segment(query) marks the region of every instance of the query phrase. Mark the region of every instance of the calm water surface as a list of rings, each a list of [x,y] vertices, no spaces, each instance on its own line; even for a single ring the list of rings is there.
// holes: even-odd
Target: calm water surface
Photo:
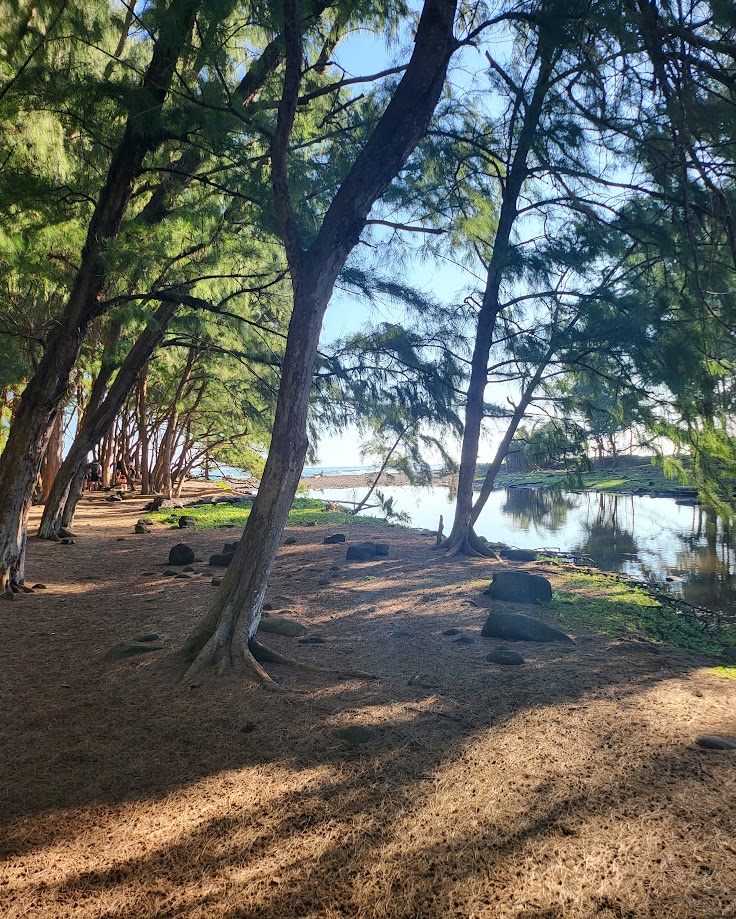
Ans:
[[[662,585],[666,592],[692,603],[729,613],[736,613],[736,559],[733,537],[718,518],[701,508],[676,505],[674,498],[614,495],[595,492],[557,492],[528,488],[509,488],[493,492],[477,524],[476,531],[489,539],[521,548],[551,548],[591,556],[602,569],[629,574]],[[436,529],[442,513],[447,533],[451,525],[454,511],[454,497],[448,487],[437,486],[432,488],[388,487],[381,489],[385,497],[393,497],[395,510],[409,512],[412,526]],[[310,495],[330,500],[360,501],[365,489],[312,489]],[[365,512],[377,514],[376,508]]]

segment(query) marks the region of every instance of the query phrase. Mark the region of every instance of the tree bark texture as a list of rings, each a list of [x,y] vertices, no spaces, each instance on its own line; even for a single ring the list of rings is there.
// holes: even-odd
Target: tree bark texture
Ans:
[[[49,337],[38,368],[26,387],[4,451],[0,456],[0,590],[21,585],[28,513],[32,491],[56,416],[71,384],[71,377],[89,325],[105,308],[100,296],[105,280],[104,254],[106,245],[118,235],[145,155],[158,144],[158,121],[176,64],[191,33],[198,0],[173,0],[166,17],[167,25],[158,35],[150,64],[132,103],[134,109],[128,118],[121,141],[112,156],[105,183],[99,195],[89,226],[78,269],[64,312]]]
[[[275,685],[251,653],[267,585],[306,456],[308,403],[322,320],[338,274],[364,228],[370,209],[405,163],[426,130],[442,90],[449,60],[457,45],[453,33],[456,0],[426,0],[416,35],[414,51],[409,66],[378,124],[333,199],[313,244],[304,252],[289,198],[286,164],[287,147],[298,94],[301,59],[301,26],[298,2],[285,2],[285,39],[287,66],[272,155],[274,196],[286,246],[293,290],[293,311],[289,327],[270,449],[261,484],[236,555],[207,613],[186,641],[185,649],[194,659],[184,679],[190,681],[205,667],[218,660],[222,665],[244,667],[254,672],[266,686]]]

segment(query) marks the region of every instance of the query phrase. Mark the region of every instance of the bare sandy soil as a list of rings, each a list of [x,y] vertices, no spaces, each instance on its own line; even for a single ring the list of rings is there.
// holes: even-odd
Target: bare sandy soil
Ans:
[[[378,680],[348,680],[271,665],[270,671],[290,692],[272,694],[242,679],[208,673],[188,692],[177,681],[185,666],[177,650],[215,590],[208,564],[196,562],[190,577],[166,577],[168,551],[181,535],[161,526],[148,535],[132,534],[143,503],[139,498],[112,505],[93,495],[80,503],[74,546],[30,540],[28,573],[47,588],[0,604],[4,639],[0,645],[0,913],[5,917],[248,917],[254,919],[332,917],[483,917],[487,919],[662,919],[736,917],[736,753],[702,749],[694,741],[699,734],[736,732],[736,682],[713,676],[706,657],[578,631],[575,646],[519,644],[527,663],[512,668],[488,663],[484,656],[500,642],[479,637],[490,600],[481,594],[498,562],[442,559],[429,539],[399,530],[376,530],[375,536],[391,545],[388,559],[348,565],[344,546],[322,545],[325,527],[290,528],[298,543],[281,548],[266,601],[307,626],[310,641],[268,636],[271,645],[312,665],[372,671]],[[147,633],[160,635],[162,650],[112,663],[101,658],[113,644]],[[187,531],[184,538],[204,560],[235,532]],[[370,731],[362,744],[343,739],[339,729],[360,726]],[[359,526],[347,538],[371,539],[371,527]]]

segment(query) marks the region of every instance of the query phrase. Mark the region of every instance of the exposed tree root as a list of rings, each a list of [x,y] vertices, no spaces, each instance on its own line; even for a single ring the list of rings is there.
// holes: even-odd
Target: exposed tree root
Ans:
[[[471,529],[468,533],[460,537],[453,538],[451,534],[440,547],[444,549],[447,557],[455,557],[462,555],[473,558],[499,559],[498,554],[487,546]]]
[[[305,671],[338,676],[344,678],[378,679],[377,675],[361,671],[335,670],[307,664],[286,656],[266,646],[257,640],[253,638],[249,644],[250,650],[257,661],[265,663],[276,663],[294,667]]]

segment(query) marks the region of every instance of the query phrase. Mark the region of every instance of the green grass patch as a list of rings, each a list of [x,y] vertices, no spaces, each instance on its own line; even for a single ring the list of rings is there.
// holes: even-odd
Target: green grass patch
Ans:
[[[732,680],[736,680],[736,666],[717,666],[719,667],[709,668],[708,672],[719,677]]]
[[[238,526],[244,526],[250,514],[250,506],[222,504],[194,506],[149,514],[149,516],[163,523],[175,525],[181,516],[186,515],[194,518],[198,529],[208,529]],[[310,526],[326,524],[343,525],[351,524],[393,526],[383,518],[359,515],[355,516],[348,511],[334,510],[329,509],[328,503],[318,499],[296,497],[289,515],[288,522],[295,525]]]
[[[708,653],[723,654],[724,647],[733,642],[732,628],[720,632],[704,631],[702,625],[688,616],[678,614],[676,604],[662,603],[648,595],[644,590],[623,580],[600,573],[576,573],[565,576],[564,589],[554,593],[551,607],[566,627],[582,626],[614,637],[634,632],[654,642],[666,642],[678,648]]]

